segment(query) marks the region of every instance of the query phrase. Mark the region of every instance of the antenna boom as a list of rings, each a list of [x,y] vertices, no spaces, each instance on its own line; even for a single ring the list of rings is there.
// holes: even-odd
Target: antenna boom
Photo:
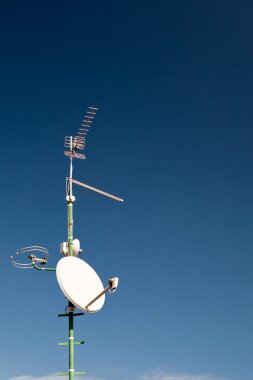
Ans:
[[[95,188],[86,184],[83,183],[75,180],[71,178],[67,177],[67,181],[68,180],[80,186],[88,189],[110,198],[120,202],[123,202],[123,199],[110,194],[103,191]]]

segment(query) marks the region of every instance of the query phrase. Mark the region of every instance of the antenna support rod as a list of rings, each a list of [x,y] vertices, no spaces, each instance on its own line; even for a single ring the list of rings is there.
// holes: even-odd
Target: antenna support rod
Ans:
[[[68,216],[68,256],[73,256],[73,199],[70,199],[69,198],[67,206]],[[73,196],[71,197],[73,198]]]
[[[74,368],[74,321],[73,312],[74,308],[71,302],[69,301],[68,305],[69,307],[69,380],[74,380],[74,375],[75,371]]]
[[[75,372],[74,367],[74,316],[73,318],[74,305],[68,300],[69,316],[68,314],[69,340],[69,371],[68,375],[70,380],[74,380],[74,376]],[[75,200],[72,191],[72,182],[73,181],[69,180],[68,192],[66,200],[67,200],[68,225],[68,255],[73,257],[73,204]],[[71,155],[70,160],[70,179],[72,179],[73,167],[73,158]],[[72,151],[72,136],[70,139],[70,147]]]
[[[67,180],[76,184],[83,187],[98,193],[120,202],[123,202],[123,199],[118,197],[105,192],[101,190],[95,188],[83,183],[67,177]]]
[[[104,294],[108,291],[110,291],[108,290],[112,287],[109,285],[105,288],[104,289],[104,290],[98,294],[95,298],[86,305],[87,310],[89,306],[90,306],[96,301]]]
[[[73,315],[74,307],[70,301],[68,301],[69,315],[68,314],[69,334],[69,370],[68,377],[69,375],[69,380],[74,380],[74,376],[75,372],[74,367],[74,320]],[[70,184],[69,189],[69,196],[67,196],[67,200],[68,222],[68,254],[69,256],[73,256],[73,206],[74,198],[72,194],[72,184]],[[71,157],[70,164],[71,172],[72,170],[72,159]]]
[[[116,290],[118,286],[119,279],[116,277],[108,279],[108,283],[109,285],[102,291],[91,301],[86,305],[86,310],[90,306],[96,301],[103,295],[108,291],[111,293],[114,293]]]

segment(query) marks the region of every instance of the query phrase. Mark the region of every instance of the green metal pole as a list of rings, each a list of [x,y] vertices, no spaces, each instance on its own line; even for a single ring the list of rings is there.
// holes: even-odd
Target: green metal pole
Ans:
[[[71,200],[69,201],[68,202],[68,238],[68,255],[71,256],[73,255],[73,201]]]
[[[69,321],[69,380],[74,380],[74,373],[75,375],[74,366],[74,318],[73,313],[74,309],[74,305],[69,301],[68,303]],[[69,256],[73,256],[73,203],[75,199],[72,193],[72,183],[70,180],[69,185],[69,193],[67,198],[68,220],[68,254]],[[73,166],[72,163],[72,156],[70,159],[70,178],[72,179]],[[72,148],[72,136],[71,138],[71,150]]]
[[[74,376],[75,372],[74,369],[74,329],[73,304],[69,301],[68,305],[69,309],[69,380],[74,380]],[[68,202],[68,254],[69,256],[73,256],[73,204],[72,193]]]
[[[74,366],[74,322],[73,311],[71,311],[70,310],[72,310],[73,306],[69,300],[69,303],[69,380],[74,380],[74,373],[75,375]]]

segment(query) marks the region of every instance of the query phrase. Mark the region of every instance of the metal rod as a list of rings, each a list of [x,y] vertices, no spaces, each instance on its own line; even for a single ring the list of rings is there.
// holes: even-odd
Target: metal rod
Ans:
[[[45,271],[56,271],[56,269],[54,268],[43,268],[36,266],[34,262],[32,260],[32,265],[34,269]]]
[[[74,322],[73,311],[69,311],[69,380],[74,380],[74,372],[75,374],[74,367]],[[69,309],[73,308],[73,306],[71,302],[69,300]]]
[[[68,318],[69,322],[69,380],[74,380],[74,373],[75,375],[74,366],[74,318],[73,314],[74,308],[72,302],[68,301],[69,314]],[[72,192],[72,183],[73,182],[69,181],[69,193],[67,199],[68,224],[68,255],[73,257],[73,206],[74,198]],[[72,157],[70,157],[70,177],[72,180],[73,166]],[[71,151],[72,149],[72,136],[71,138]]]
[[[67,210],[68,208],[68,254],[69,256],[73,256],[73,202],[70,200],[68,203]]]
[[[123,202],[123,199],[120,198],[105,192],[101,190],[95,188],[88,185],[75,180],[71,178],[67,178],[69,181],[93,191],[108,197],[120,202]]]
[[[108,286],[100,293],[90,302],[86,305],[86,309],[87,308],[90,306],[104,294],[110,289],[110,285]]]
[[[73,170],[73,158],[74,157],[70,156],[70,177],[72,180]],[[69,192],[70,200],[72,197],[72,183],[70,180],[70,182],[69,186],[70,184]],[[72,146],[72,140],[71,142],[71,148]],[[72,149],[71,150],[72,152]]]
[[[73,317],[80,316],[84,315],[84,313],[82,312],[80,313],[73,313]],[[58,314],[58,317],[67,317],[70,315],[67,313],[63,314]]]

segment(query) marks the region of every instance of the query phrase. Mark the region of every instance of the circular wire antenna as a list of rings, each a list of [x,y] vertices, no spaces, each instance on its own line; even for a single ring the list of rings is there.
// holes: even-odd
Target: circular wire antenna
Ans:
[[[30,247],[25,247],[18,250],[16,253],[17,258],[15,258],[15,261],[13,256],[11,256],[11,261],[12,265],[18,268],[25,269],[29,269],[33,268],[33,262],[37,266],[39,267],[46,264],[47,263],[48,255],[48,251],[46,248],[39,246],[28,246]]]
[[[92,267],[78,257],[71,256],[60,259],[56,267],[56,272],[57,280],[62,291],[69,301],[73,303],[75,306],[84,311],[94,313],[100,310],[103,306],[105,300],[105,296],[104,294],[88,307],[87,306],[92,300],[98,296],[104,289],[103,285],[99,277]]]

